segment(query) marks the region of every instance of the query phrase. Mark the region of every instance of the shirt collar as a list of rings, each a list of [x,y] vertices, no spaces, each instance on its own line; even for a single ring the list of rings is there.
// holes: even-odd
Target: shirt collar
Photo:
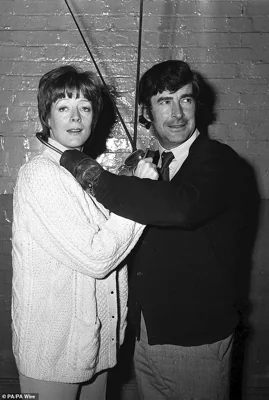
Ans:
[[[44,153],[54,160],[59,163],[61,155],[61,154],[49,147],[45,145],[44,146],[43,153]],[[67,148],[50,137],[47,139],[48,143],[59,150],[63,152],[69,149]]]
[[[49,143],[58,149],[63,152],[67,150],[67,148],[50,137],[48,139],[48,143]]]

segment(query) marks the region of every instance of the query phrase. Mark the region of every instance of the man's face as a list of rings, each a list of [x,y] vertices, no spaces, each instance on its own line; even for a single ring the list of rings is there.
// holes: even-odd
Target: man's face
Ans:
[[[167,91],[159,93],[151,98],[151,102],[152,124],[154,129],[154,133],[160,144],[166,149],[171,149],[178,146],[186,141],[195,131],[195,111],[196,107],[193,95],[192,85],[191,83],[184,86],[174,93]]]

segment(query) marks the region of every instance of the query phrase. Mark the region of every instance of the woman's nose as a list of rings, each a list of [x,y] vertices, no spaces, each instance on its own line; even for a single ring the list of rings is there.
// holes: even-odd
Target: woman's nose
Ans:
[[[81,116],[80,115],[79,110],[75,109],[73,111],[72,109],[71,120],[74,122],[76,122],[81,120]]]

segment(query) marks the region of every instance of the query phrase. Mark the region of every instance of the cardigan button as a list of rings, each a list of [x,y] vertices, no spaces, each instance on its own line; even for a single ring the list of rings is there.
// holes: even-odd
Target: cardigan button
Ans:
[[[137,276],[142,276],[143,274],[140,270],[138,273],[137,271]]]

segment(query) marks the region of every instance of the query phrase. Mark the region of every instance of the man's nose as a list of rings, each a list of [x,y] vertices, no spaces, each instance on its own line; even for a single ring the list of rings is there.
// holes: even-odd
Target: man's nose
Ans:
[[[179,119],[183,117],[184,113],[182,107],[180,103],[176,101],[174,101],[172,105],[172,116],[177,118]]]

